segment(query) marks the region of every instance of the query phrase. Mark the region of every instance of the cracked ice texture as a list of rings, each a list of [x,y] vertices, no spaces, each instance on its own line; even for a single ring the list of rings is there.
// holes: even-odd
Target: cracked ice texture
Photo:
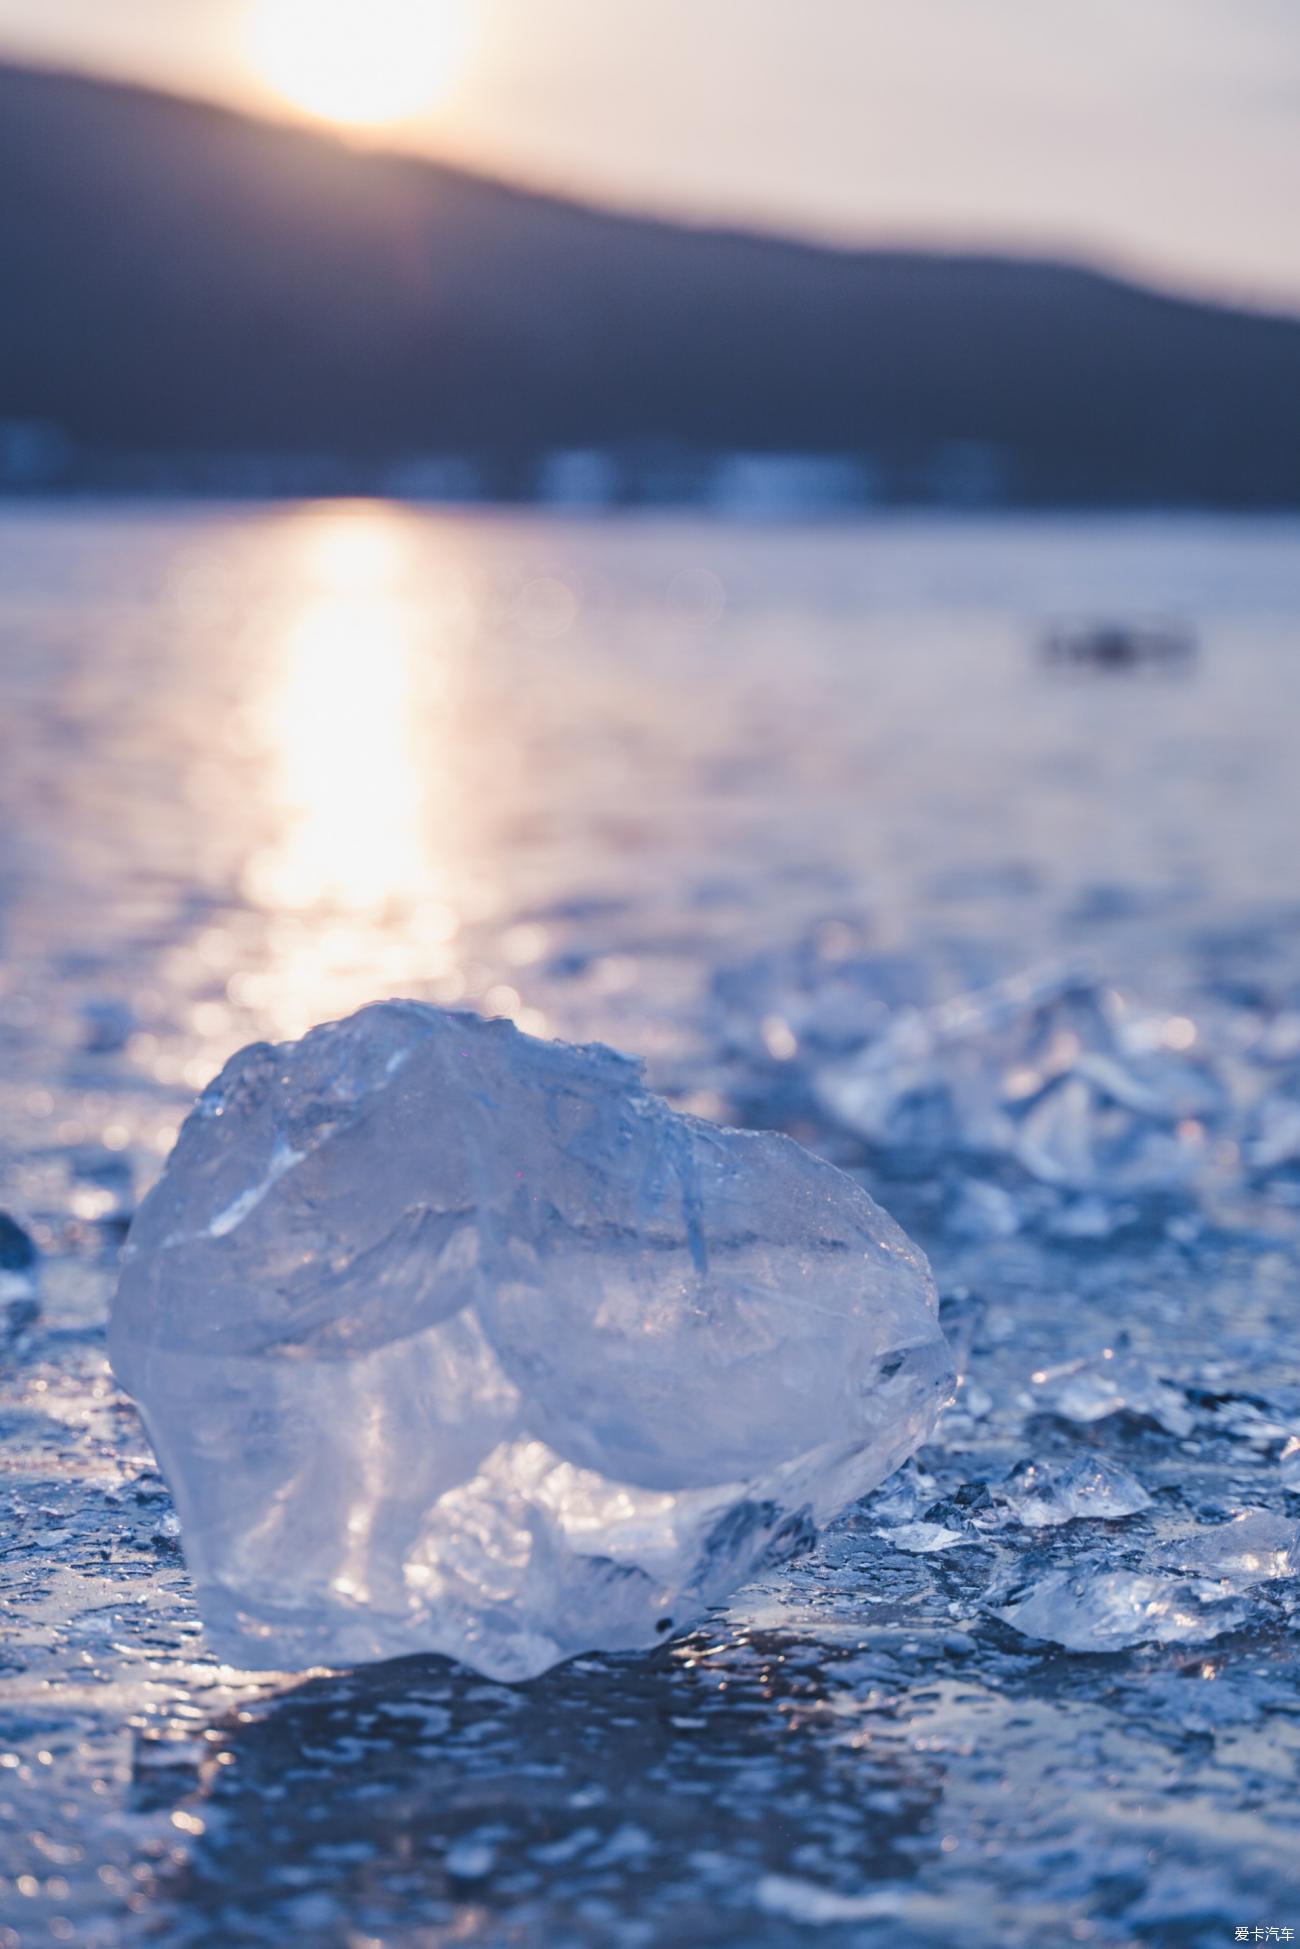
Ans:
[[[856,1184],[782,1136],[728,1131],[674,1112],[642,1087],[637,1065],[608,1050],[534,1041],[510,1026],[398,1001],[377,1005],[288,1045],[244,1049],[201,1098],[131,1232],[109,1334],[114,1371],[138,1401],[173,1492],[209,1638],[225,1660],[253,1668],[298,1669],[436,1650],[502,1679],[523,1679],[576,1652],[648,1646],[810,1539],[815,1527],[878,1484],[927,1436],[952,1382],[925,1257]]]

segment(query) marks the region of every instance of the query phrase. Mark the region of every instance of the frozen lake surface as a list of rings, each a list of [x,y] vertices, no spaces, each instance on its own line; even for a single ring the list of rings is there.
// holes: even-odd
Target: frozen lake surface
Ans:
[[[0,1212],[0,1358],[0,1945],[605,1945],[1215,1945],[1299,1927],[1300,1663],[1300,1287],[1300,525],[1238,521],[901,521],[800,528],[448,514],[348,504],[298,509],[15,508],[0,513]],[[526,1029],[629,1048],[676,1104],[725,1121],[786,1129],[856,1174],[930,1252],[964,1379],[932,1445],[805,1556],[747,1589],[704,1630],[645,1657],[583,1658],[515,1690],[433,1660],[267,1679],[215,1664],[200,1635],[169,1505],[134,1412],[108,1376],[103,1331],[123,1230],[194,1096],[232,1051],[396,993],[514,1016]],[[1104,615],[1189,622],[1201,648],[1187,667],[1059,672],[1037,654],[1054,620]]]

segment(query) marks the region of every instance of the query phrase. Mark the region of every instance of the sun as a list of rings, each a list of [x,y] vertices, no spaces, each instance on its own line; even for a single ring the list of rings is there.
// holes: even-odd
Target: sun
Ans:
[[[294,106],[326,120],[364,127],[398,122],[439,104],[455,87],[469,56],[476,0],[253,0],[247,15],[246,46],[249,61],[261,80]]]

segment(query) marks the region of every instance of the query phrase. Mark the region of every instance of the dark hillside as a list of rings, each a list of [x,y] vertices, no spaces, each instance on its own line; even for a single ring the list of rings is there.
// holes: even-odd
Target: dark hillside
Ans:
[[[0,418],[52,422],[83,447],[110,452],[329,452],[360,460],[452,451],[523,466],[546,449],[666,440],[688,448],[870,454],[892,479],[905,480],[946,451],[992,450],[1011,498],[1032,502],[1192,502],[1252,506],[1300,504],[1300,324],[1171,299],[1077,268],[1014,261],[836,250],[630,219],[547,199],[416,160],[358,154],[328,139],[136,89],[0,66]]]

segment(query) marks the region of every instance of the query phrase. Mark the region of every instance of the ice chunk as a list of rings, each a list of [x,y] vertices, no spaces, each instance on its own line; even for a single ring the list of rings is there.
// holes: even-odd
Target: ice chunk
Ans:
[[[1034,1098],[1019,1121],[1012,1149],[1019,1162],[1037,1179],[1069,1189],[1105,1188],[1129,1192],[1174,1187],[1186,1180],[1204,1159],[1206,1128],[1183,1098],[1170,1098],[1113,1061],[1097,1057],[1081,1059],[1070,1073],[1047,1084]]]
[[[17,1285],[21,1282],[25,1284],[34,1279],[38,1258],[36,1247],[27,1232],[7,1213],[0,1211],[0,1277]]]
[[[25,1230],[8,1214],[0,1210],[0,1304],[7,1327],[16,1330],[27,1325],[35,1314],[38,1288],[39,1257],[35,1244]]]
[[[1195,1424],[1182,1391],[1153,1375],[1141,1361],[1121,1346],[1032,1374],[1032,1407],[1086,1425],[1123,1410],[1154,1421],[1171,1433],[1186,1437]]]
[[[711,991],[718,1039],[725,1053],[752,1063],[828,1060],[854,1051],[886,1030],[894,1010],[911,1003],[930,987],[927,971],[918,960],[894,953],[866,953],[860,928],[834,919],[821,924],[786,950],[768,953],[716,974]]]
[[[1228,1580],[1234,1587],[1245,1588],[1260,1582],[1293,1577],[1300,1574],[1300,1523],[1261,1509],[1244,1510],[1229,1522],[1201,1529],[1187,1537],[1175,1539],[1168,1552],[1179,1567],[1210,1578]]]
[[[1006,1594],[1010,1601],[993,1600],[994,1613],[1026,1636],[1082,1652],[1110,1652],[1145,1642],[1202,1642],[1239,1627],[1245,1620],[1241,1606],[1227,1599],[1219,1586],[1210,1582],[1120,1570],[1096,1573],[1084,1568],[1054,1570],[1034,1583]]]
[[[581,1649],[643,1646],[809,1539],[812,1528],[879,1483],[926,1437],[952,1381],[925,1258],[858,1186],[784,1137],[728,1131],[676,1114],[642,1087],[636,1065],[608,1050],[540,1043],[512,1028],[409,1003],[388,1003],[312,1032],[298,1044],[245,1049],[201,1098],[131,1232],[110,1328],[113,1367],[140,1404],[180,1511],[187,1555],[214,1643],[229,1662],[282,1669],[440,1650],[507,1679],[528,1676]]]
[[[1056,1526],[1079,1518],[1116,1519],[1148,1508],[1152,1499],[1137,1479],[1121,1465],[1088,1453],[1062,1464],[1034,1461],[1021,1464],[995,1492],[998,1501],[1006,1505],[1013,1519],[1030,1528]]]

